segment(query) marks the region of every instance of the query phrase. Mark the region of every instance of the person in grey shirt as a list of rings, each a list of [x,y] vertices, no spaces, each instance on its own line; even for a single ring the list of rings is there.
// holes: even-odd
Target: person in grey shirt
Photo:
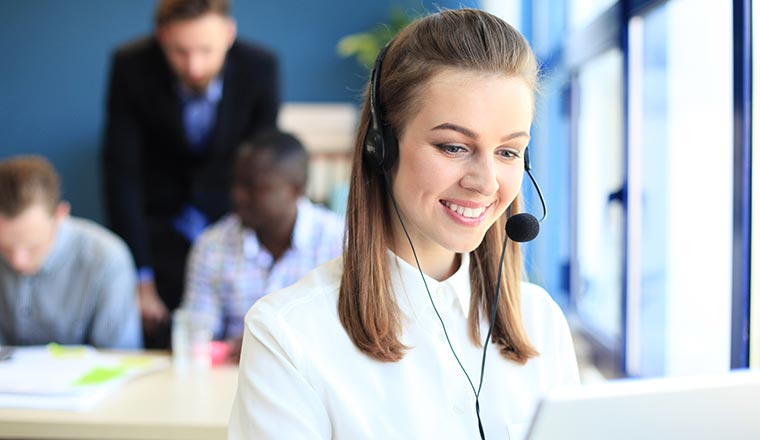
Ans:
[[[135,288],[135,267],[125,242],[106,229],[90,221],[69,216],[69,204],[60,200],[60,180],[52,165],[44,157],[26,156],[0,161],[0,345],[31,345],[51,343],[68,344],[87,344],[103,348],[135,349],[142,347],[142,334]]]

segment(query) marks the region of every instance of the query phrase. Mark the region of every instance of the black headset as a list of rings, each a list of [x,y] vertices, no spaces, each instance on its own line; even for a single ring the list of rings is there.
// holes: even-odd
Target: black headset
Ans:
[[[398,142],[395,134],[390,126],[383,123],[380,117],[381,113],[377,99],[377,92],[379,87],[381,67],[388,48],[390,44],[390,41],[378,54],[371,74],[370,91],[370,124],[364,142],[364,158],[368,165],[383,172],[388,170],[394,165],[398,155]]]

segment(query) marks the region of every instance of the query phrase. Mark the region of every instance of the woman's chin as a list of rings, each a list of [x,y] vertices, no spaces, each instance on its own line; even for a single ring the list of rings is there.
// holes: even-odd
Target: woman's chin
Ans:
[[[469,253],[473,251],[479,247],[483,239],[484,234],[479,237],[466,240],[457,240],[452,243],[450,243],[445,247],[449,250],[455,253]]]

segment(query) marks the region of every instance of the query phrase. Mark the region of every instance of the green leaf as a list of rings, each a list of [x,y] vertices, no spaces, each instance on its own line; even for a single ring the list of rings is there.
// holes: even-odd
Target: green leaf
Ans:
[[[339,39],[336,47],[337,53],[343,57],[353,57],[363,66],[368,70],[372,69],[376,57],[379,51],[402,29],[418,16],[407,14],[402,8],[396,7],[391,9],[388,23],[379,23],[371,27],[365,32],[347,35]]]

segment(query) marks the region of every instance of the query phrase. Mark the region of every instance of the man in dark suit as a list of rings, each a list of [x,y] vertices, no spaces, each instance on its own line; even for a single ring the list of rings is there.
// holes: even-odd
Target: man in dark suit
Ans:
[[[156,8],[156,35],[129,43],[117,49],[113,59],[107,103],[107,118],[103,153],[106,205],[110,226],[129,244],[138,268],[138,289],[147,347],[168,347],[170,311],[177,307],[182,297],[186,255],[192,242],[205,226],[217,220],[229,210],[230,171],[235,147],[257,130],[275,126],[280,99],[276,57],[266,49],[236,39],[236,25],[230,16],[228,0],[161,0]]]

